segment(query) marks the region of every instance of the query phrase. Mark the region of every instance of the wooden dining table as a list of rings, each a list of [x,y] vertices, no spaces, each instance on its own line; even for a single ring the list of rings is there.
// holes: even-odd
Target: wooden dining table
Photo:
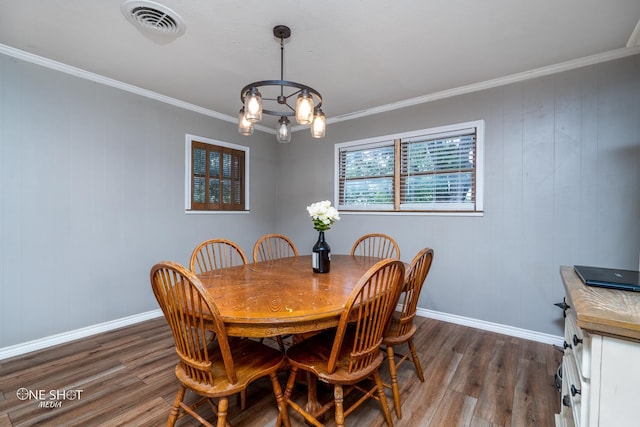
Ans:
[[[337,325],[345,303],[352,290],[367,270],[382,258],[348,255],[332,255],[330,273],[313,273],[311,256],[290,257],[218,269],[197,275],[212,297],[224,322],[229,336],[262,338],[288,334],[300,334],[323,330]]]

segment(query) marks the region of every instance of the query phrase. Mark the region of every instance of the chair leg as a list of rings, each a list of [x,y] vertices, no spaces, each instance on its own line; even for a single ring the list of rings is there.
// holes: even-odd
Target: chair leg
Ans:
[[[218,404],[217,417],[217,427],[226,427],[227,424],[226,421],[228,410],[228,398],[226,397],[221,397],[219,400]]]
[[[242,411],[244,411],[246,408],[246,389],[240,392],[240,406]]]
[[[292,391],[294,387],[298,369],[294,367],[291,367],[291,372],[287,384],[284,399],[287,404],[298,413],[304,417],[305,421],[308,425],[312,425],[316,427],[323,427],[323,424],[318,421],[313,415],[301,407],[294,401],[290,399]],[[278,427],[282,424],[282,420],[280,415],[280,413],[276,422],[276,427]]]
[[[393,423],[384,391],[384,386],[379,373],[376,369],[374,374],[374,378],[378,391],[378,395],[379,399],[385,418],[386,423],[389,427],[393,427]]]
[[[292,366],[285,390],[283,399],[286,407],[288,408],[291,395],[294,387],[298,369]],[[282,425],[283,419],[284,414],[279,413],[276,423],[276,427],[280,427]],[[288,410],[287,413],[288,416]]]
[[[335,415],[336,427],[344,427],[344,408],[343,406],[344,398],[342,385],[336,384],[334,387]]]
[[[186,390],[185,386],[180,385],[177,394],[170,412],[169,417],[167,421],[167,426],[170,427],[174,426],[177,420],[181,403],[184,397]]]
[[[423,372],[420,361],[419,359],[413,342],[412,339],[409,339],[408,344],[411,351],[413,362],[415,366],[417,373],[418,376],[421,382],[425,381]]]
[[[269,375],[271,380],[278,407],[279,408],[278,421],[282,421],[286,427],[291,427],[290,420],[288,413],[288,407],[287,402],[283,396],[282,390],[276,374],[277,373],[273,372]]]
[[[273,338],[277,343],[279,347],[281,352],[284,353],[286,352],[286,349],[284,345],[284,342],[281,336],[277,336]],[[259,342],[263,343],[265,338],[260,338]]]
[[[391,386],[393,395],[395,412],[398,419],[402,419],[401,403],[400,399],[399,388],[397,378],[397,371],[395,361],[394,347],[390,346],[386,346],[389,369],[391,380]]]
[[[317,387],[317,379],[314,375],[309,372],[306,372],[307,398],[307,403],[304,409],[311,414],[318,414],[322,412],[322,406],[318,400]]]

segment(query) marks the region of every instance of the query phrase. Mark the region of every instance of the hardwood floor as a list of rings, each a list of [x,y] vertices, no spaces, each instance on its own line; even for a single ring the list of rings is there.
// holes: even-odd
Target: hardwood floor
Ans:
[[[163,317],[135,325],[0,362],[0,426],[163,426],[178,387],[173,371],[177,360],[170,331]],[[417,318],[418,330],[415,338],[425,375],[425,383],[419,382],[411,363],[402,364],[398,373],[403,403],[403,417],[400,421],[392,414],[395,426],[518,426],[554,426],[554,413],[559,411],[559,394],[554,385],[554,375],[562,356],[561,351],[552,346],[426,318]],[[247,393],[247,409],[241,412],[238,404],[230,403],[229,420],[233,425],[259,427],[275,424],[277,409],[269,380],[265,378],[253,383]],[[368,427],[385,425],[378,402],[371,400],[346,419],[348,426]],[[302,417],[290,410],[293,425],[305,426]],[[301,403],[305,402],[305,391],[301,385],[293,397]],[[196,426],[196,421],[185,417],[177,425]],[[281,372],[281,384],[286,384],[287,372]],[[385,362],[382,379],[389,377]],[[393,400],[389,389],[387,395],[391,408]],[[329,416],[326,424],[335,425]]]

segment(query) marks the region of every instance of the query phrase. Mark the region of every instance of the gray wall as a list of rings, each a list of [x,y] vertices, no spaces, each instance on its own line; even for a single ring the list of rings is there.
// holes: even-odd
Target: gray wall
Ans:
[[[158,309],[150,288],[149,269],[157,261],[168,259],[187,264],[192,249],[202,240],[213,237],[225,237],[235,240],[249,253],[257,237],[273,230],[275,222],[275,174],[277,155],[273,136],[260,133],[248,139],[237,134],[235,125],[90,81],[0,55],[0,348]],[[251,146],[251,214],[186,215],[184,211],[185,133]]]
[[[405,262],[424,245],[433,247],[437,256],[420,304],[423,308],[560,336],[561,314],[553,305],[563,294],[558,272],[559,265],[581,263],[637,268],[640,244],[640,55],[511,85],[328,126],[325,140],[312,140],[307,131],[295,132],[291,145],[276,145],[273,135],[257,134],[250,138],[238,136],[235,125],[66,74],[0,55],[0,348],[157,309],[147,275],[152,264],[164,258],[187,263],[192,247],[208,237],[225,237],[237,241],[248,254],[258,236],[276,230],[290,235],[302,253],[309,253],[316,237],[305,209],[313,200],[332,199],[334,143],[479,119],[485,119],[485,215],[481,217],[346,215],[326,234],[335,253],[346,253],[357,236],[374,230],[389,233],[399,241]],[[251,214],[184,215],[184,138],[186,133],[251,146]]]
[[[420,302],[421,308],[558,336],[562,334],[562,312],[552,304],[562,301],[563,291],[558,271],[560,265],[586,264],[637,269],[640,255],[640,55],[355,120],[329,125],[326,140],[314,141],[304,132],[294,133],[292,145],[280,149],[280,167],[278,177],[278,228],[290,235],[303,252],[309,252],[316,237],[304,208],[312,202],[323,199],[333,200],[334,143],[481,119],[485,119],[485,213],[483,217],[413,216],[345,214],[326,235],[334,253],[346,253],[357,236],[370,232],[383,232],[392,235],[399,242],[403,260],[408,261],[425,245],[435,249],[434,263]],[[330,115],[329,99],[326,108]]]

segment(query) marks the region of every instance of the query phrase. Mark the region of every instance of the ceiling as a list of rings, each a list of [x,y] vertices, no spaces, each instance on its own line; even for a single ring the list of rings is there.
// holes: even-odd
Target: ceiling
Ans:
[[[16,49],[206,109],[229,121],[234,121],[241,106],[239,90],[250,82],[280,78],[280,46],[272,31],[274,25],[283,24],[291,27],[292,35],[284,44],[284,78],[311,86],[322,94],[324,111],[330,123],[373,112],[427,100],[435,96],[530,75],[532,71],[551,70],[640,52],[640,0],[547,0],[525,1],[493,0],[329,0],[319,1],[297,0],[158,0],[156,4],[169,8],[183,19],[187,30],[179,37],[159,36],[136,28],[121,12],[121,0],[0,0],[0,53]]]

